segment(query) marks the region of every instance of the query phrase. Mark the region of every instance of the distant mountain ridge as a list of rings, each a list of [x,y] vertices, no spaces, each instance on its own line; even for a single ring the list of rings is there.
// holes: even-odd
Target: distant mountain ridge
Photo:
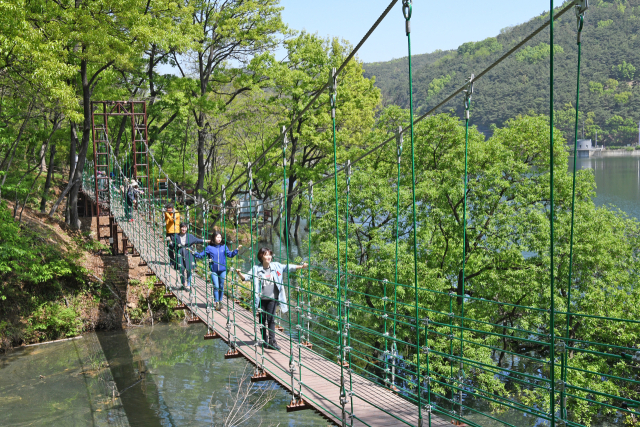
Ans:
[[[582,38],[582,60],[580,106],[580,121],[584,123],[584,136],[594,138],[598,132],[598,141],[614,146],[638,143],[638,124],[640,117],[640,0],[594,0],[586,14]],[[549,114],[549,30],[544,30],[524,47],[491,71],[476,83],[472,106],[472,123],[483,130],[489,130],[494,125],[500,126],[507,120],[521,114]],[[526,23],[504,29],[498,36],[475,42],[464,43],[456,50],[440,51],[412,57],[414,72],[414,107],[418,113],[427,111],[460,87],[472,73],[476,75],[549,19],[549,13],[535,17]],[[557,125],[572,142],[575,110],[577,62],[578,56],[576,18],[573,11],[569,11],[555,22],[555,109],[557,113]],[[376,76],[376,86],[381,89],[385,105],[394,104],[408,108],[408,66],[406,57],[386,62],[368,63],[364,65],[366,77]],[[461,95],[444,107],[441,112],[451,111],[461,117],[464,108]]]

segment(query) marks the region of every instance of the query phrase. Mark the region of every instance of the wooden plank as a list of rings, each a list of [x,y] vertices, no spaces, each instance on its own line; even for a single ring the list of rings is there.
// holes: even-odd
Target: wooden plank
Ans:
[[[182,289],[178,273],[169,264],[168,252],[162,236],[142,214],[134,213],[135,222],[119,222],[120,226],[149,268],[186,309],[206,323],[209,330],[216,332],[228,344],[227,318],[235,310],[236,326],[231,328],[231,340],[236,335],[236,350],[256,367],[262,363],[272,380],[291,393],[291,377],[289,369],[290,349],[293,348],[295,362],[302,361],[301,378],[297,365],[294,374],[294,385],[295,389],[301,384],[302,397],[308,405],[336,424],[341,424],[340,389],[340,366],[333,361],[326,359],[307,347],[301,346],[299,360],[297,343],[292,346],[286,343],[290,336],[284,331],[276,331],[281,347],[281,351],[257,349],[254,344],[254,314],[224,297],[222,311],[211,310],[211,285],[196,274],[192,275],[192,292]],[[356,374],[352,374],[353,393],[354,426],[387,426],[406,425],[415,426],[419,423],[417,407],[389,389]],[[432,415],[431,426],[451,426],[449,422]],[[425,425],[429,415],[424,411]],[[351,410],[350,401],[345,408]],[[405,422],[399,421],[391,413]],[[322,376],[313,372],[321,372]]]

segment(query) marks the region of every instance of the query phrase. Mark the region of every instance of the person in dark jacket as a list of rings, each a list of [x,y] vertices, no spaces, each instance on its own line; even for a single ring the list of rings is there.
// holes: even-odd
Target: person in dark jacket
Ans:
[[[186,289],[190,291],[191,287],[192,271],[195,267],[196,263],[194,255],[190,249],[192,245],[205,243],[204,241],[196,237],[191,234],[187,233],[188,226],[185,222],[180,227],[180,233],[173,235],[172,241],[169,245],[170,249],[174,249],[176,252],[176,258],[173,267],[177,269],[179,273],[182,285]],[[185,274],[186,276],[186,287],[185,284]]]
[[[197,259],[208,257],[210,262],[211,277],[214,289],[214,293],[215,309],[219,312],[222,308],[222,301],[224,290],[224,283],[226,275],[226,258],[232,258],[236,256],[242,245],[239,245],[236,250],[232,251],[222,242],[223,238],[220,232],[214,231],[208,246],[201,252],[195,255]]]
[[[125,207],[126,219],[133,222],[132,215],[132,211],[134,207],[137,203],[137,199],[140,194],[142,194],[142,190],[139,189],[138,184],[136,180],[132,180],[127,190],[126,197],[126,203]]]

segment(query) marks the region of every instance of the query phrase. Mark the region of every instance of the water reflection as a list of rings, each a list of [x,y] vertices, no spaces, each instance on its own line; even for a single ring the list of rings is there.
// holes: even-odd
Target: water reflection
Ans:
[[[201,338],[206,332],[204,325],[161,324],[156,326],[85,335],[82,339],[21,349],[0,357],[0,424],[14,426],[47,426],[51,425],[78,426],[199,426],[222,425],[227,414],[226,403],[237,391],[238,379],[247,364],[243,359],[225,360],[223,356],[228,347],[221,341],[205,341]],[[285,409],[291,397],[278,387],[274,398],[247,426],[257,425],[326,426],[326,421],[310,411],[287,413]],[[266,387],[270,383],[260,383],[254,387]]]
[[[636,218],[640,218],[640,159],[637,157],[608,157],[603,158],[581,158],[577,159],[577,166],[578,170],[593,169],[597,187],[596,192],[595,204],[599,206],[611,204],[616,206],[629,215]],[[571,159],[569,167],[571,171],[574,163]]]

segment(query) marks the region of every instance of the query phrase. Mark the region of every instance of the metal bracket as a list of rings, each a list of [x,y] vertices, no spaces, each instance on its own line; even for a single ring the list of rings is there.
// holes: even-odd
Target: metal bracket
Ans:
[[[472,96],[474,92],[474,83],[475,75],[471,73],[471,75],[467,82],[463,91],[465,98],[464,102],[465,106],[465,116],[466,120],[469,120],[469,113]]]
[[[402,127],[400,126],[399,125],[398,130],[396,135],[397,149],[397,160],[398,166],[401,162],[401,158],[403,147],[403,136]]]
[[[409,35],[411,31],[410,25],[410,21],[412,13],[412,0],[403,0],[402,5],[402,9],[403,15],[405,19],[406,25],[406,35]]]
[[[577,0],[575,4],[575,9],[576,17],[579,18],[587,11],[589,7],[588,0]]]
[[[581,44],[581,38],[584,22],[584,13],[588,10],[589,6],[588,4],[588,0],[577,0],[575,6],[575,12],[577,20],[577,44]]]
[[[350,181],[352,172],[351,171],[351,163],[348,159],[345,168],[346,176],[347,190],[346,188],[347,193],[350,193]]]
[[[332,119],[335,119],[335,113],[337,98],[337,75],[336,68],[332,68],[329,81],[330,87],[330,99],[331,113]]]

